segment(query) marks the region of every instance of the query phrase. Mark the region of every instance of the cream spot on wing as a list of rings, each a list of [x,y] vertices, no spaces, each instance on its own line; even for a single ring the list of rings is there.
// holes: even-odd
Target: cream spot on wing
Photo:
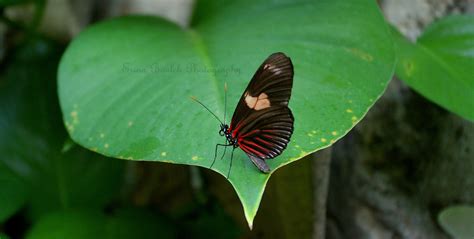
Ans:
[[[258,97],[254,97],[249,94],[246,92],[244,96],[245,97],[245,101],[247,105],[249,108],[257,110],[257,111],[263,109],[270,107],[270,102],[267,95],[266,94],[262,92]]]
[[[245,96],[245,101],[247,105],[249,108],[253,108],[257,101],[257,97],[253,97],[248,94],[248,92],[246,92],[244,98]]]

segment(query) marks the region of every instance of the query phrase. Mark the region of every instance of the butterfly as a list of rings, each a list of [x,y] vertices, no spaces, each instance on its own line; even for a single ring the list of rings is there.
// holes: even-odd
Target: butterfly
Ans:
[[[263,173],[269,173],[271,170],[265,161],[277,157],[284,151],[288,144],[292,135],[294,128],[294,117],[288,105],[291,95],[294,73],[291,59],[283,53],[279,52],[270,55],[259,67],[241,96],[231,119],[230,125],[225,123],[225,112],[224,114],[224,123],[202,103],[193,98],[210,112],[221,122],[219,134],[225,137],[225,144],[216,144],[214,159],[210,167],[211,169],[216,160],[218,147],[220,146],[225,147],[221,159],[224,157],[226,147],[232,147],[231,160],[227,178],[229,178],[233,155],[235,149],[240,148],[244,151],[256,167]]]

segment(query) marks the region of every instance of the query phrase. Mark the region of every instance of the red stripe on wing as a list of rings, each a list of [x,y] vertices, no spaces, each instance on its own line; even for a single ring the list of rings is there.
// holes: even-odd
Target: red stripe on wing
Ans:
[[[272,143],[259,137],[255,137],[255,140],[260,142],[261,143],[262,143],[270,147],[274,147],[276,145]]]
[[[265,157],[265,154],[261,152],[249,145],[247,145],[244,143],[239,145],[242,150],[248,154],[250,154],[260,157]]]
[[[241,138],[245,138],[253,135],[254,134],[258,133],[261,131],[258,129],[254,129],[256,130],[253,130],[238,137]]]
[[[240,139],[239,145],[244,145],[254,149],[258,151],[262,155],[266,155],[270,153],[271,151],[271,150],[260,145],[253,141],[247,140],[242,138],[238,138]]]

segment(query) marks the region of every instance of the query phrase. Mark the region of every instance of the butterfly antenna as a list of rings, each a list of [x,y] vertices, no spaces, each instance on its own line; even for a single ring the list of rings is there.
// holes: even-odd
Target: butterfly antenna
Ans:
[[[189,97],[194,101],[200,104],[201,105],[210,113],[222,124],[223,124],[221,120],[206,106],[195,97],[193,96]]]
[[[225,83],[224,86],[224,91],[225,95],[224,99],[225,97],[224,112],[224,125],[226,122],[226,114],[227,98],[227,83]]]

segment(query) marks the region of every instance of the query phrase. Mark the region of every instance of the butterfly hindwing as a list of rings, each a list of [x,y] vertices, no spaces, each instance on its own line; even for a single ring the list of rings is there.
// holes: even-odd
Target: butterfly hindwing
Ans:
[[[275,157],[281,154],[288,144],[293,131],[293,125],[294,119],[290,109],[288,107],[274,106],[260,112],[256,112],[243,120],[242,124],[246,127],[242,127],[238,137],[238,143],[242,150],[247,153],[254,164],[262,171],[268,173],[269,169],[264,161]]]
[[[258,69],[240,99],[231,121],[230,129],[233,138],[237,138],[239,147],[245,152],[256,166],[263,172],[268,173],[270,169],[264,160],[273,158],[281,154],[288,144],[293,131],[293,127],[294,119],[291,111],[288,107],[288,103],[291,93],[293,78],[293,66],[290,59],[282,53],[274,53],[266,59]]]

